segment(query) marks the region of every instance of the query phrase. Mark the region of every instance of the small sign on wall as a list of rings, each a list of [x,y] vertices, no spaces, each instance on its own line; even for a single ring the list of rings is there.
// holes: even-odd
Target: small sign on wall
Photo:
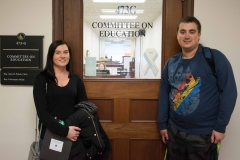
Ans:
[[[43,36],[27,36],[23,33],[19,33],[18,35],[13,36],[9,36],[1,35],[0,38],[0,55],[1,61],[0,59],[1,73],[1,84],[12,85],[32,85],[35,77],[37,73],[38,73],[42,70],[43,66],[42,61],[43,63]]]

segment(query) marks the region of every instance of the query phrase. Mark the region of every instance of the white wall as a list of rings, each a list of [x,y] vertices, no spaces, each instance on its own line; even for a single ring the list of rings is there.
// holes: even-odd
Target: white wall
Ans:
[[[234,72],[239,94],[240,94],[240,73],[238,69],[240,68],[240,45],[239,41],[240,33],[240,8],[240,0],[195,0],[194,14],[200,21],[202,25],[202,33],[200,43],[204,44],[203,45],[218,49],[224,53],[232,65]],[[240,140],[239,136],[240,130],[239,124],[240,120],[239,116],[240,112],[240,100],[239,95],[237,102],[229,124],[227,128],[226,135],[225,139],[222,142],[222,147],[221,147],[219,160],[239,160],[239,148]]]
[[[28,155],[30,145],[35,137],[35,117],[36,115],[32,92],[32,86],[14,86],[0,85],[0,155],[0,160],[26,160]],[[48,47],[52,40],[52,0],[0,0],[0,35],[16,35],[20,32],[25,33],[27,37],[29,35],[44,36],[43,41],[43,45],[44,47],[43,52],[44,65],[48,48]]]

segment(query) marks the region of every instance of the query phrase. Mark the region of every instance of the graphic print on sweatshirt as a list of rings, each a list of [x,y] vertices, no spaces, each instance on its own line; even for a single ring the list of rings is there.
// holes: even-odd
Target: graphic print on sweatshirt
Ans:
[[[195,111],[195,110],[198,106],[200,101],[199,96],[200,98],[200,92],[201,80],[200,78],[194,79],[189,67],[184,68],[186,67],[180,66],[174,76],[174,70],[170,71],[169,81],[172,87],[172,88],[170,96],[172,103],[171,107],[177,114],[182,115],[188,115]]]

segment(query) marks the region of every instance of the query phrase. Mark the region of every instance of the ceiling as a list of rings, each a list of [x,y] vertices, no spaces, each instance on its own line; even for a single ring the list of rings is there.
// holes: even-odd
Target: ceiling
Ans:
[[[84,20],[88,25],[92,27],[92,23],[95,22],[139,22],[140,27],[143,22],[153,22],[161,13],[162,15],[162,0],[147,0],[143,3],[97,3],[92,1],[94,0],[85,0],[83,1],[84,5]],[[119,5],[120,6],[127,6],[131,7],[132,6],[136,6],[136,10],[144,10],[144,12],[143,13],[139,13],[133,14],[138,17],[135,19],[100,19],[100,15],[120,15],[116,13],[102,13],[101,9],[117,9]],[[103,28],[94,28],[94,32],[95,30],[99,34],[99,30],[103,30]],[[130,14],[126,14],[128,15],[132,15],[131,12]],[[119,30],[125,30],[123,29],[116,29]],[[105,31],[108,28],[104,28]],[[134,27],[133,29],[130,30],[134,30]],[[113,30],[113,28],[110,29]],[[139,29],[140,28],[136,29],[139,30]],[[125,14],[120,14],[123,15]]]

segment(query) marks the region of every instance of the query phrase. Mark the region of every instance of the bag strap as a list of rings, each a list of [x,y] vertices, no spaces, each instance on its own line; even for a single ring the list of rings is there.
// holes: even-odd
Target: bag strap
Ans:
[[[37,125],[38,127],[38,117],[36,112],[36,122],[35,135],[35,141],[38,141],[39,143],[40,137],[40,136],[42,128],[42,124],[41,124],[39,132],[39,134],[37,134],[38,132]],[[46,86],[45,91],[46,89],[46,95],[47,93],[47,83],[46,81]],[[38,138],[37,140],[37,136],[39,136]]]
[[[210,48],[204,48],[202,47],[203,54],[205,59],[212,71],[213,75],[217,78],[217,76],[215,68],[214,56]],[[205,52],[206,50],[207,52],[206,53],[209,53],[210,52],[211,57],[209,58],[207,58]]]
[[[38,134],[37,123],[38,125],[37,121],[38,123],[38,117],[36,113],[36,122],[35,135],[35,141],[38,141],[39,143],[40,137],[40,136],[42,128],[42,124],[41,123],[40,129]],[[38,135],[38,140],[37,138]]]

